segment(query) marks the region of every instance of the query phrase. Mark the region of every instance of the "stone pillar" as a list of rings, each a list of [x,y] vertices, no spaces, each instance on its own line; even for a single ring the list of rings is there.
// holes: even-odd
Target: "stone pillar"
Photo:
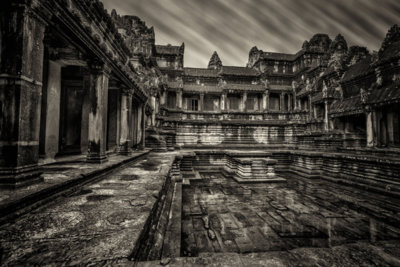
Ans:
[[[372,147],[376,146],[376,128],[375,130],[376,124],[375,112],[368,108],[366,110],[366,127],[367,141],[367,145],[368,147]]]
[[[224,91],[221,95],[220,107],[221,111],[223,111],[227,109],[226,103],[227,99],[226,101],[227,97],[227,93],[225,92]]]
[[[181,87],[180,90],[179,88],[176,94],[177,99],[176,103],[177,105],[177,109],[182,109],[182,103],[183,91]]]
[[[161,93],[160,102],[160,107],[162,107],[166,105],[167,91],[165,88],[163,88]]]
[[[279,110],[282,111],[284,110],[284,96],[283,91],[280,95],[280,105]]]
[[[268,111],[269,109],[269,91],[267,90],[265,90],[262,97],[262,107],[263,111]]]
[[[61,89],[61,70],[62,66],[58,62],[50,60],[48,66],[47,85],[47,89],[43,88],[43,92],[45,89],[47,93],[42,96],[46,98],[42,103],[46,104],[41,108],[46,110],[44,110],[43,118],[41,127],[43,128],[44,134],[41,145],[46,159],[53,159],[58,152],[59,145],[60,119],[60,111]]]
[[[288,94],[288,111],[292,111],[292,104],[291,106],[292,101],[291,98],[292,100],[292,95],[290,94]]]
[[[126,155],[130,155],[132,151],[131,150],[130,144],[131,138],[131,130],[130,132],[132,119],[131,117],[132,113],[132,96],[131,92],[127,91],[123,91],[121,95],[120,114],[120,131],[119,150],[119,154]]]
[[[144,149],[145,149],[145,141],[146,133],[145,135],[146,129],[146,104],[142,104],[142,116],[141,123],[142,123],[141,127],[142,133],[141,148]]]
[[[82,107],[81,128],[81,153],[85,155],[87,155],[88,151],[88,142],[89,120],[89,115],[91,107],[90,102],[89,90],[90,86],[90,76],[89,72],[84,75],[83,81],[84,79],[84,87],[83,85],[84,91]]]
[[[391,145],[392,145],[396,142],[394,142],[395,138],[394,131],[394,114],[393,112],[389,112],[386,114],[387,124],[388,140],[388,144]]]
[[[107,66],[100,62],[91,62],[89,65],[90,71],[89,94],[90,107],[89,116],[88,141],[88,148],[87,161],[93,163],[101,163],[107,161],[106,150],[107,128],[107,109],[109,74]]]
[[[328,117],[329,111],[329,105],[327,100],[325,100],[324,103],[324,130],[327,131],[329,130],[329,115]]]
[[[29,12],[23,1],[6,1],[1,4],[0,13],[1,18],[0,29],[0,104],[1,115],[0,120],[0,186],[11,187],[18,187],[42,180],[37,166],[39,154],[40,119],[43,67],[44,47],[43,42],[45,25]]]
[[[311,94],[308,96],[308,100],[309,114],[310,118],[312,118],[312,111],[313,113],[312,109]]]
[[[203,111],[204,109],[204,93],[200,93],[200,100],[199,107],[199,111]]]
[[[156,109],[156,97],[154,96],[150,96],[150,101],[149,101],[150,106],[153,110],[152,114],[151,115],[151,119],[150,124],[153,128],[155,125]]]
[[[241,95],[240,111],[246,111],[247,107],[246,108],[247,96],[247,92],[243,92]]]

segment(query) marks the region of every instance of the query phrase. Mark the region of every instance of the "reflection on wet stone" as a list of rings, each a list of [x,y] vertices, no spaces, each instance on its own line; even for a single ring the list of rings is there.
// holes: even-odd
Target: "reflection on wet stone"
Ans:
[[[301,247],[330,247],[368,239],[372,242],[380,240],[400,239],[400,230],[397,226],[383,221],[377,221],[374,217],[376,213],[360,213],[359,209],[352,209],[343,204],[349,201],[360,204],[371,201],[371,197],[365,192],[353,193],[350,188],[328,183],[314,183],[310,180],[287,174],[287,184],[283,185],[276,184],[270,185],[247,185],[245,189],[241,184],[233,182],[221,174],[211,176],[206,173],[200,173],[203,179],[185,187],[183,193],[184,200],[182,209],[184,218],[182,222],[182,251],[183,255],[193,255],[193,247],[198,248],[200,252],[260,252],[273,250],[290,249]],[[253,193],[243,201],[243,190],[251,191]],[[199,219],[200,208],[207,211],[207,215]],[[310,193],[321,192],[310,198],[306,192],[305,187]],[[206,239],[205,230],[214,232]],[[373,210],[385,209],[377,207]],[[202,203],[199,208],[198,200]],[[212,241],[218,242],[217,246]]]

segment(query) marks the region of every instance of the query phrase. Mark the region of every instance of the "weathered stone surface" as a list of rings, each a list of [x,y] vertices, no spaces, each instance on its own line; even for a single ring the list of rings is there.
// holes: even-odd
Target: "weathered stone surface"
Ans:
[[[203,180],[184,188],[183,195],[183,236],[189,237],[194,233],[195,239],[186,238],[182,245],[183,254],[187,255],[197,248],[199,252],[235,252],[239,253],[260,252],[307,247],[318,247],[323,248],[369,239],[374,243],[377,237],[381,240],[398,239],[400,232],[392,218],[376,218],[389,211],[385,204],[375,206],[375,210],[362,211],[352,203],[365,207],[368,202],[380,203],[380,199],[388,201],[386,197],[360,190],[355,193],[352,188],[327,182],[305,179],[291,175],[285,175],[288,184],[248,184],[245,188],[240,184],[219,174],[215,174],[201,173]],[[190,212],[190,207],[197,206],[197,198],[207,210],[208,214],[201,219]],[[209,230],[214,232],[218,247],[213,244],[214,235],[206,234],[204,221],[208,221]],[[245,195],[241,192],[248,189],[252,191],[252,195]],[[221,213],[221,206],[225,206],[225,211]],[[395,204],[396,200],[392,198],[390,203]],[[231,194],[224,194],[228,190]]]
[[[86,264],[107,261],[116,262],[120,259],[127,258],[132,251],[135,243],[139,236],[156,201],[151,195],[154,190],[146,188],[161,188],[168,172],[160,173],[161,166],[171,166],[174,156],[162,156],[152,155],[151,158],[158,162],[157,169],[149,171],[142,167],[142,161],[131,163],[129,167],[113,174],[101,181],[84,187],[80,191],[68,196],[61,197],[46,207],[23,216],[14,222],[6,224],[0,227],[0,233],[1,247],[3,251],[2,264],[11,265],[76,264]],[[139,179],[123,181],[119,178],[126,173],[134,173]]]

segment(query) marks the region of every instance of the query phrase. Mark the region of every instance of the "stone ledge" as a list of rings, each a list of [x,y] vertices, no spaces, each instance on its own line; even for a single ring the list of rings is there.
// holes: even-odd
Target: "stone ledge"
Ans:
[[[241,183],[279,183],[277,182],[282,183],[288,182],[285,180],[287,179],[281,178],[278,176],[277,176],[273,178],[261,178],[257,179],[247,178],[242,178],[238,176],[232,176],[232,177],[236,182]]]

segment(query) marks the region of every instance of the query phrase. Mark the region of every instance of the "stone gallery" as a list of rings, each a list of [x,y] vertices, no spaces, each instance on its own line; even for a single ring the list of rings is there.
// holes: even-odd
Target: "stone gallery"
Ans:
[[[217,52],[211,53],[208,65],[201,68],[185,67],[185,45],[156,45],[155,31],[137,16],[121,16],[114,10],[108,12],[99,0],[2,0],[0,7],[0,265],[9,266],[31,265],[186,266],[377,266],[400,266],[400,26],[394,25],[388,29],[379,51],[370,51],[367,47],[348,44],[344,36],[315,33],[294,54],[266,52],[254,46],[248,53],[247,65],[231,66],[224,64]]]

